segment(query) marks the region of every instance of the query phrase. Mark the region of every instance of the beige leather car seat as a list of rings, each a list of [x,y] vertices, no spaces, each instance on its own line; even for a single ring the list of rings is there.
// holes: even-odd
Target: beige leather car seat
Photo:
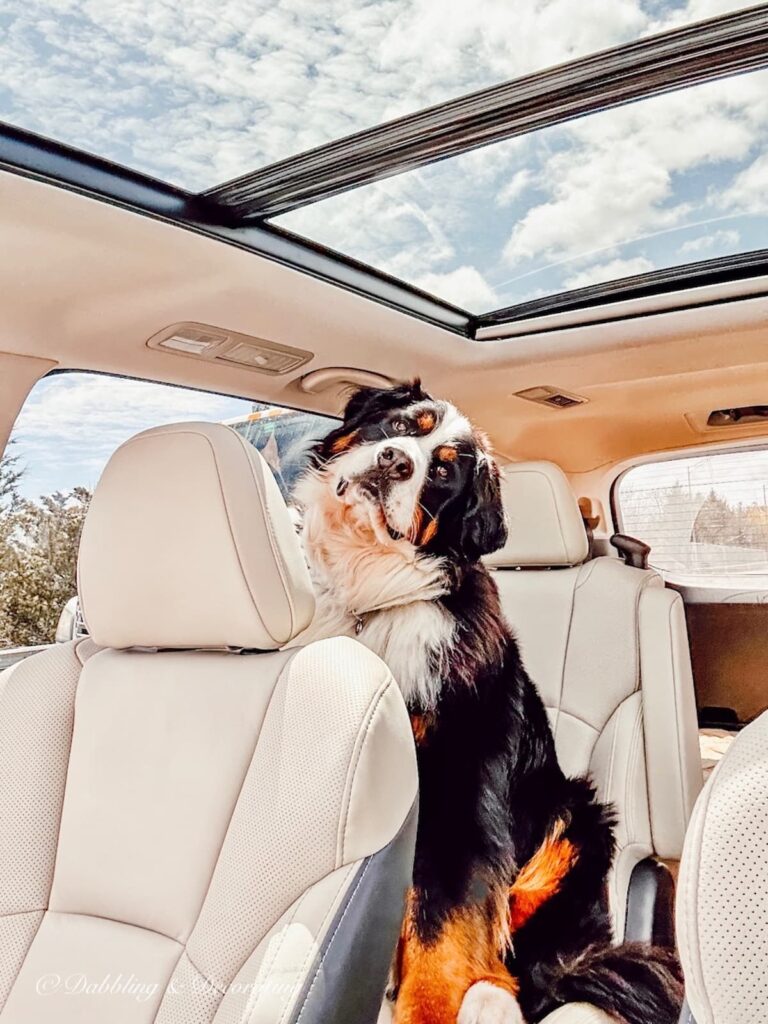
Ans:
[[[505,466],[502,492],[509,521],[509,543],[489,558],[506,615],[520,642],[523,659],[547,706],[561,764],[569,774],[590,773],[602,799],[613,802],[618,812],[618,851],[610,888],[616,935],[640,939],[657,935],[656,872],[648,857],[679,859],[689,815],[702,784],[695,702],[683,605],[679,595],[665,588],[657,572],[629,567],[616,557],[589,558],[589,544],[578,505],[564,472],[549,462],[526,462]],[[667,916],[671,935],[671,889]]]
[[[143,432],[117,450],[97,487],[83,533],[79,567],[81,600],[92,638],[54,647],[18,664],[0,676],[0,1019],[3,1024],[209,1024],[321,1024],[375,1021],[399,927],[412,858],[417,777],[409,719],[398,689],[382,661],[350,639],[331,639],[300,649],[278,650],[309,623],[314,608],[310,582],[280,494],[262,458],[233,431],[221,425],[181,424]]]
[[[741,732],[714,771],[696,805],[685,843],[677,894],[677,930],[688,1001],[696,1024],[764,1024],[768,1017],[768,713],[764,714]]]

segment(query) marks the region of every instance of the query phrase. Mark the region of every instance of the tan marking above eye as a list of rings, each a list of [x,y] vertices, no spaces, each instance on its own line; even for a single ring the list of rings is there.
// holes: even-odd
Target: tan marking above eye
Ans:
[[[433,412],[427,411],[419,415],[417,419],[417,423],[420,429],[426,433],[430,432],[434,428],[436,421],[436,417]]]
[[[442,446],[436,451],[436,456],[440,461],[449,462],[457,461],[458,456],[458,452],[456,448],[448,446]]]
[[[356,431],[341,436],[334,441],[331,449],[333,453],[337,454],[345,450],[349,447],[356,436]]]

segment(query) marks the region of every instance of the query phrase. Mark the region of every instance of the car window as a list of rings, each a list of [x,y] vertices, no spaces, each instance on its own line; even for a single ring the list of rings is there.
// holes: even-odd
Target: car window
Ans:
[[[286,498],[302,469],[309,446],[330,430],[336,421],[326,417],[237,398],[149,382],[89,373],[60,373],[43,378],[31,392],[19,416],[10,441],[0,461],[0,669],[43,645],[72,638],[84,629],[76,599],[76,563],[79,538],[92,491],[109,456],[124,441],[141,430],[161,424],[187,420],[227,422],[262,453]]]
[[[651,548],[649,562],[669,580],[681,584],[761,590],[768,589],[768,449],[750,449],[741,451],[707,454],[647,464],[632,468],[621,477],[615,489],[616,511],[620,530],[649,544]]]

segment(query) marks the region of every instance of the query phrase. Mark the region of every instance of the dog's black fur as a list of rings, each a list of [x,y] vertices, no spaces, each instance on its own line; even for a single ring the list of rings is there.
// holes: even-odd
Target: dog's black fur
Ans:
[[[409,709],[416,724],[420,788],[420,811],[411,908],[417,940],[427,946],[436,942],[458,908],[483,902],[498,887],[513,891],[520,871],[535,858],[549,836],[571,845],[576,857],[552,895],[515,929],[505,958],[508,972],[519,981],[519,1002],[526,1020],[532,1024],[565,1002],[589,1001],[626,1024],[676,1024],[682,999],[681,976],[674,954],[637,944],[614,947],[608,908],[606,880],[614,850],[612,810],[595,800],[595,791],[587,778],[567,778],[560,769],[544,705],[524,668],[515,638],[501,611],[496,585],[478,558],[502,546],[507,536],[497,471],[481,436],[475,433],[456,439],[457,455],[447,476],[427,475],[420,501],[437,525],[421,551],[445,558],[451,575],[448,593],[439,600],[456,623],[436,706],[427,708],[412,701]],[[417,382],[387,390],[362,389],[348,402],[343,424],[316,446],[312,455],[314,473],[320,473],[350,447],[401,435],[409,408],[431,400]],[[407,428],[418,433],[422,428],[414,421]]]

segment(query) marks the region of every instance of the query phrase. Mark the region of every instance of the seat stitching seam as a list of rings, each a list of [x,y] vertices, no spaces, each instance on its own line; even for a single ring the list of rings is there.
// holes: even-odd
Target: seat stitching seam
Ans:
[[[292,634],[295,627],[297,618],[296,609],[294,605],[294,596],[286,576],[284,560],[274,529],[274,523],[259,481],[254,470],[254,462],[247,448],[247,443],[244,439],[237,435],[246,456],[259,499],[270,542],[270,547],[282,582],[289,611]]]
[[[231,814],[223,835],[212,871],[195,920],[183,945],[188,952],[189,943],[192,939],[208,900],[229,832],[248,778],[275,695],[284,677],[289,671],[296,657],[303,648],[297,648],[291,652],[282,667],[274,686],[263,717],[256,735],[248,764],[241,780],[239,791],[234,801]]]
[[[569,618],[564,651],[560,675],[560,682],[554,730],[553,730],[555,737],[557,736],[565,688],[565,681],[568,659],[573,621],[575,614],[576,592],[578,588],[578,581],[579,571],[577,570],[574,576],[573,584],[571,588]]]
[[[232,518],[222,478],[221,468],[215,447],[205,434],[192,434],[202,437],[210,448],[221,493],[222,502],[226,511],[227,527],[243,580],[249,593],[255,610],[265,630],[273,641],[278,641],[264,619],[249,578],[245,571],[240,549],[237,543],[232,525]],[[291,596],[286,582],[281,559],[277,555],[274,533],[270,517],[267,511],[265,501],[248,452],[243,449],[254,484],[267,533],[270,549],[282,583],[292,627],[295,621],[295,615]],[[247,443],[238,437],[242,448]]]
[[[356,771],[376,712],[381,701],[393,684],[393,680],[389,672],[383,683],[375,694],[369,705],[364,726],[356,741],[352,762],[349,767],[345,783],[336,847],[336,859],[341,861],[335,865],[339,867],[343,865],[345,856],[350,807],[353,793]]]
[[[296,1024],[300,1024],[302,1018],[308,1002],[317,980],[320,975],[320,970],[325,960],[329,953],[334,940],[354,900],[354,898],[364,879],[369,867],[372,862],[372,858],[368,858],[357,883],[348,900],[345,908],[326,946],[325,952],[321,956],[317,964],[315,971],[314,976],[303,1002],[299,1015],[296,1020]],[[284,1013],[279,1023],[281,1024],[284,1019]],[[306,960],[303,966],[306,966]]]
[[[624,788],[625,796],[624,801],[626,809],[626,817],[628,838],[635,835],[634,826],[634,805],[630,803],[631,795],[630,789],[633,776],[633,763],[640,746],[639,739],[643,727],[642,710],[642,701],[639,701],[634,717],[631,740],[627,762],[628,768]]]
[[[258,940],[238,966],[233,976],[236,977],[243,968],[250,957],[263,939],[276,925],[287,911],[281,910],[276,917],[272,919],[264,929]],[[324,881],[337,871],[341,870],[340,868],[332,867],[317,878],[308,883],[307,887],[295,900],[301,900],[307,895],[308,891]],[[351,869],[356,866],[353,864],[346,867]],[[344,880],[346,880],[350,872],[348,870]]]
[[[296,977],[296,980],[293,986],[290,994],[284,1005],[278,1024],[282,1024],[291,1008],[292,996],[302,982],[308,964],[317,951],[311,946],[304,959]],[[322,941],[324,930],[329,919],[336,909],[336,900],[343,886],[347,883],[350,873],[352,873],[348,869],[341,881],[335,894],[331,900],[316,934],[319,941]],[[310,890],[308,888],[302,897],[300,902],[303,902],[308,895]],[[352,895],[352,897],[357,890],[358,886],[356,886]],[[363,875],[367,869],[367,864],[362,873]],[[328,944],[328,946],[333,939],[333,935]],[[351,864],[349,868],[353,868]],[[318,963],[318,971],[320,965]],[[292,917],[295,917],[295,912]],[[361,876],[360,882],[362,879],[362,874]],[[296,909],[298,912],[298,905]],[[321,963],[323,958],[321,956]],[[307,996],[308,998],[309,993],[308,991]]]
[[[11,995],[32,949],[43,921],[48,910],[44,910],[41,915],[34,934],[27,947],[18,969],[15,973],[8,989],[8,994],[5,1001],[0,1008],[0,1012],[5,1007],[7,1000]]]
[[[263,969],[263,974],[265,981],[267,981],[274,965],[285,943],[288,931],[290,927],[307,897],[311,887],[304,891],[296,902],[286,921],[278,942],[276,943],[271,956]],[[262,1000],[258,995],[254,1004],[250,1006],[249,1013],[249,1018],[253,1018],[253,1011],[258,1008],[258,1002]],[[257,944],[243,963],[237,972],[244,967],[250,957],[258,946],[258,942]],[[265,937],[263,935],[259,942]],[[271,928],[264,934],[266,935]]]
[[[613,725],[611,741],[611,745],[608,768],[608,774],[606,782],[606,795],[610,794],[612,791],[618,728],[618,723],[621,712],[621,704],[615,711],[611,718]],[[592,753],[594,756],[594,746]],[[596,740],[595,746],[598,744]]]
[[[680,782],[678,789],[678,797],[680,805],[681,821],[685,823],[685,796],[683,792],[685,781],[682,759],[682,747],[680,729],[680,712],[678,700],[677,674],[675,670],[675,646],[672,625],[672,616],[677,599],[670,604],[667,619],[667,627],[670,649],[672,654],[671,663],[672,685],[672,699],[675,715],[675,732],[677,752],[678,775]]]
[[[565,709],[562,709],[562,714],[585,726],[598,736],[601,732],[601,729],[588,721]]]
[[[57,910],[49,907],[46,912],[63,917],[85,918],[97,921],[103,921],[116,924],[125,927],[132,928],[158,936],[174,943],[184,949],[184,943],[180,940],[166,933],[149,927],[145,925],[119,919],[119,918],[96,914],[71,910]]]
[[[223,995],[211,979],[207,978],[205,974],[198,969],[187,952],[186,947],[182,944],[174,966],[166,983],[166,988],[161,999],[158,1004],[157,1009],[152,1020],[152,1024],[156,1024],[157,1019],[165,1003],[166,997],[180,963],[185,955],[194,969],[205,982],[212,987],[223,996]],[[216,1008],[216,1012],[218,1012],[218,1005],[220,1005],[221,999]]]
[[[656,573],[649,573],[647,579],[644,580],[638,590],[635,603],[635,629],[634,633],[635,647],[635,686],[633,692],[642,691],[642,659],[640,629],[640,605],[646,590],[650,587],[651,581],[658,578]]]
[[[205,972],[200,969],[195,961],[190,955],[185,945],[182,949],[181,954],[177,963],[185,956],[193,968],[206,983],[213,987],[216,992],[223,997],[227,991],[220,988],[213,979],[210,978]]]

